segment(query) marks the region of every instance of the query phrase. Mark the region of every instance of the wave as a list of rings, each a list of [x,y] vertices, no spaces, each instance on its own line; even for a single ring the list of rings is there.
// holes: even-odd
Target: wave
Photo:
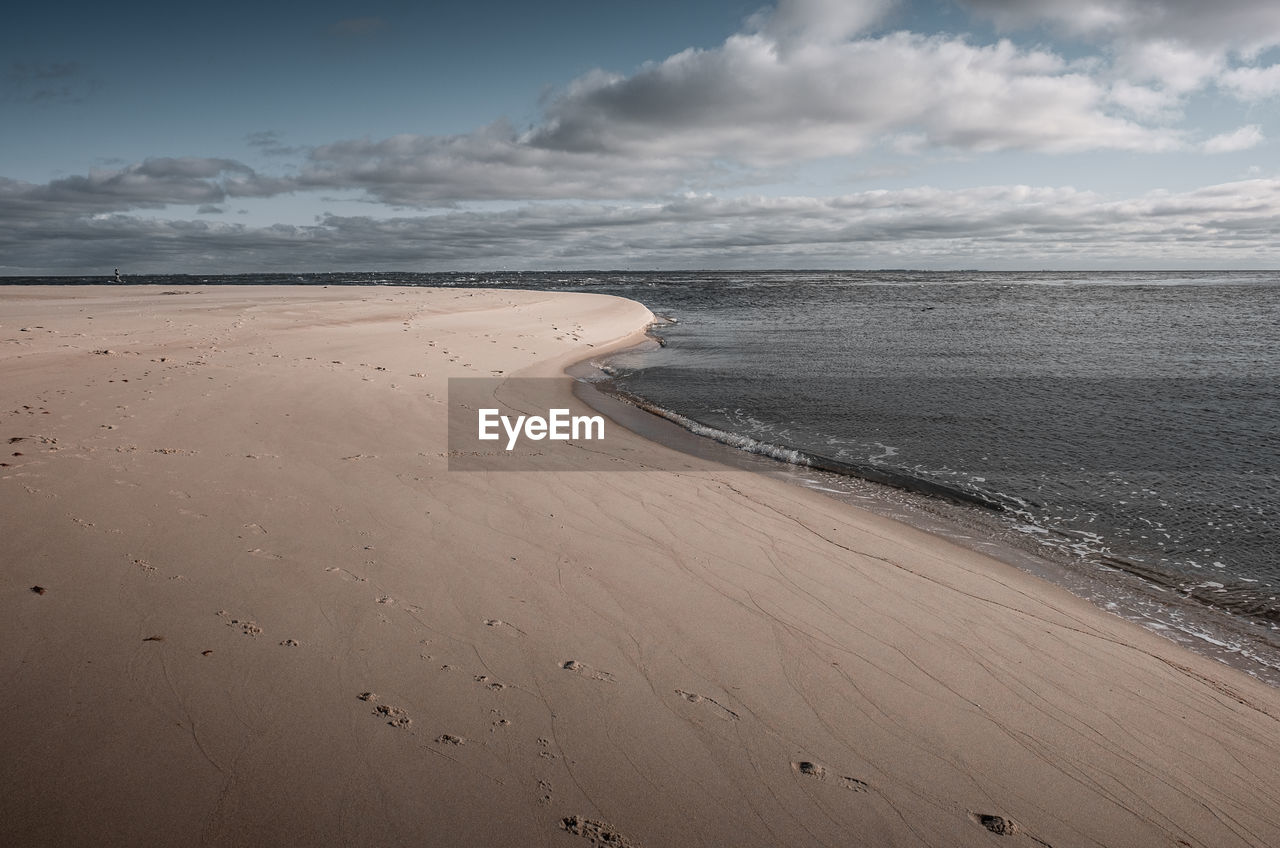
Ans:
[[[912,492],[1002,513],[1011,506],[1022,507],[1024,503],[997,493],[991,493],[914,476],[868,464],[848,462],[797,448],[765,442],[742,434],[720,429],[653,403],[642,397],[621,389],[610,379],[592,383],[597,388],[638,408],[676,424],[689,432],[750,454],[766,457],[784,463],[855,478]],[[601,368],[611,377],[617,374],[612,368]]]

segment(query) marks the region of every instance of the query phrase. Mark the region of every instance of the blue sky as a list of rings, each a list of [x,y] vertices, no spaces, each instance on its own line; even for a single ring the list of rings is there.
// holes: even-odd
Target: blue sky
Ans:
[[[157,4],[70,7],[48,4],[8,12],[0,43],[0,275],[98,273],[118,266],[133,273],[538,268],[1280,268],[1280,179],[1275,138],[1280,132],[1280,7],[1272,0],[780,0],[776,3],[560,0],[540,3],[223,4],[194,11]]]

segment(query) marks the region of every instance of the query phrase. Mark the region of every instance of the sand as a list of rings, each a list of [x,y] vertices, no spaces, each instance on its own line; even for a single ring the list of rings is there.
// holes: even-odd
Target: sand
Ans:
[[[664,471],[449,472],[445,429],[448,376],[556,376],[573,361],[636,341],[651,316],[640,304],[596,295],[382,288],[209,288],[171,293],[147,287],[0,287],[0,608],[0,844],[20,845],[971,846],[1280,846],[1280,693],[983,555],[758,474],[684,467],[668,448],[614,429],[606,451],[616,464]],[[563,383],[564,405],[587,411]]]

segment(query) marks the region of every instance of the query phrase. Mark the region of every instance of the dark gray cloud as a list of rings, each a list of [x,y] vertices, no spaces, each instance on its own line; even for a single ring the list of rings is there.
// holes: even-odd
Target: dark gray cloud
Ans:
[[[98,169],[85,176],[78,175],[57,179],[41,186],[0,177],[0,221],[16,217],[61,217],[71,214],[91,214],[142,208],[159,208],[171,205],[217,204],[231,196],[265,196],[289,189],[288,185],[278,180],[260,177],[248,166],[231,159],[189,157],[148,159],[119,169]]]
[[[559,150],[522,141],[510,126],[500,122],[472,133],[455,136],[426,136],[404,135],[376,141],[367,139],[336,142],[313,149],[294,183],[299,189],[362,189],[378,200],[394,205],[448,205],[460,200],[556,198],[613,198],[661,195],[682,185],[689,168],[688,160],[679,156],[650,156],[641,160],[629,159],[614,152]]]
[[[274,131],[259,131],[247,135],[244,140],[252,147],[269,156],[295,156],[306,152],[306,148],[301,146],[293,146],[284,144],[278,133]]]
[[[881,21],[898,0],[779,0],[774,8],[757,13],[748,20],[748,30],[764,34],[784,51],[803,48],[812,44],[842,41],[868,30]]]
[[[81,102],[98,89],[99,83],[77,62],[11,62],[0,79],[0,99],[34,104],[69,103]]]
[[[418,270],[526,268],[746,266],[766,261],[773,266],[1043,267],[1047,261],[1062,267],[1209,266],[1270,267],[1278,261],[1273,235],[1280,227],[1280,179],[1240,181],[1182,193],[1157,192],[1118,200],[1072,189],[1005,186],[949,191],[925,188],[866,192],[827,198],[804,197],[720,199],[694,195],[653,204],[537,203],[498,212],[457,212],[411,217],[326,216],[313,225],[254,227],[217,220],[159,221],[120,214],[21,221],[0,229],[1,273],[74,273],[119,266],[142,272],[222,273],[251,270],[396,268]],[[65,247],[74,240],[74,256]]]

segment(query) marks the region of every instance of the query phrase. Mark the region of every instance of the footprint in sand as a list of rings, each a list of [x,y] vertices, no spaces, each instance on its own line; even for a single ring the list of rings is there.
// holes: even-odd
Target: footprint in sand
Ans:
[[[403,708],[379,703],[375,708],[373,715],[387,719],[388,725],[402,729],[408,728],[413,722]],[[378,697],[375,693],[366,691],[357,696],[359,700],[370,702],[376,702]]]
[[[345,580],[349,582],[367,582],[367,578],[359,576],[341,567],[326,567],[324,571],[337,574]]]
[[[825,766],[811,761],[797,761],[791,763],[791,767],[797,773],[821,781],[833,780],[836,784],[847,790],[858,792],[867,792],[870,788],[870,784],[857,778],[842,776],[833,776]]]
[[[1017,824],[1010,819],[995,814],[982,814],[970,812],[969,818],[989,831],[998,835],[1013,835],[1020,832]]]
[[[560,667],[565,670],[571,671],[591,679],[612,683],[616,682],[614,676],[609,672],[595,669],[579,661],[570,659],[563,662]]]
[[[375,709],[375,713],[383,717],[387,718],[388,725],[399,728],[407,728],[412,724],[412,720],[408,717],[407,712],[403,709],[398,707],[387,705],[378,705]]]
[[[810,761],[798,761],[791,764],[793,769],[798,773],[820,780],[825,780],[827,776],[827,771],[825,767]]]
[[[1045,848],[1053,848],[1049,843],[1039,838],[1011,819],[1000,815],[969,812],[968,816],[970,820],[984,828],[991,833],[1000,836],[1007,836],[1020,835]],[[1189,844],[1180,840],[1179,845]]]
[[[229,613],[225,610],[221,610],[216,614],[225,620],[227,626],[239,629],[244,635],[256,637],[262,634],[262,628],[252,621],[231,618]]]
[[[511,624],[499,619],[487,619],[483,621],[486,626],[494,628],[507,628],[522,636],[526,635],[523,630]]]
[[[639,848],[636,844],[618,832],[613,826],[601,821],[589,819],[575,815],[562,818],[561,825],[562,829],[574,835],[582,837],[597,846],[607,846],[607,848]]]
[[[711,708],[714,713],[727,720],[738,720],[740,717],[737,713],[711,698],[682,690],[677,688],[674,692],[689,703],[698,704],[704,704]]]

